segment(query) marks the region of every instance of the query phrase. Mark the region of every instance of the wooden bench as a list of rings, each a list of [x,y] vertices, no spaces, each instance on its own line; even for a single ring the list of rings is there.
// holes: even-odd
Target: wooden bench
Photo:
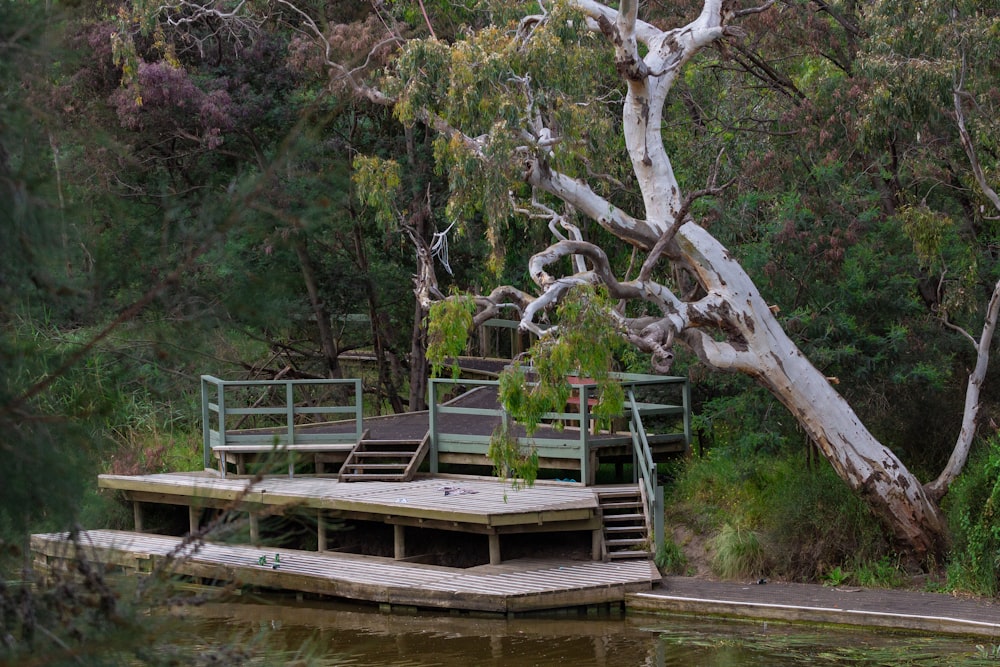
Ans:
[[[594,380],[590,378],[573,376],[567,376],[568,383],[573,386],[573,390],[567,401],[567,407],[572,406],[573,411],[578,411],[580,406],[581,398],[581,392],[579,388],[583,385],[595,385]],[[597,398],[592,393],[588,399],[588,409],[593,408],[598,402]]]

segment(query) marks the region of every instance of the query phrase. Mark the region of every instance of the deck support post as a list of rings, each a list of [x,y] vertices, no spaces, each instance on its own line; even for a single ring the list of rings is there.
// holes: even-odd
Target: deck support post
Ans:
[[[193,534],[197,533],[200,527],[200,521],[201,509],[192,504],[188,506],[189,522],[189,533]]]
[[[249,521],[250,538],[251,544],[256,545],[260,544],[259,525],[259,517],[252,511],[248,513]]]
[[[658,553],[659,548],[665,543],[664,488],[657,483],[654,489],[654,505],[653,518],[653,554]]]
[[[493,532],[488,534],[489,542],[489,551],[490,565],[499,565],[501,562],[500,537],[498,533]]]
[[[326,527],[323,510],[321,509],[317,511],[317,550],[321,553],[327,550],[327,538]]]
[[[400,524],[394,524],[394,558],[400,560],[405,558],[405,526]]]
[[[592,531],[592,560],[597,561],[601,561],[603,558],[603,528],[599,528]]]
[[[134,528],[135,532],[143,532],[143,514],[142,503],[138,501],[133,501],[133,508]]]

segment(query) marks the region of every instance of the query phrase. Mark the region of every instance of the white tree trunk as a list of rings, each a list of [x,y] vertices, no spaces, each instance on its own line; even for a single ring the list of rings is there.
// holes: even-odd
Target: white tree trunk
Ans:
[[[940,554],[946,545],[947,526],[935,502],[896,456],[870,433],[844,399],[787,336],[748,276],[718,241],[699,226],[688,222],[678,233],[680,247],[705,283],[718,293],[723,306],[719,315],[728,325],[737,328],[745,342],[745,350],[730,343],[719,344],[700,328],[687,328],[681,335],[705,363],[720,369],[741,371],[755,377],[785,405],[842,479],[858,492],[893,531],[898,540],[913,547],[920,554]]]
[[[947,543],[947,526],[936,503],[892,451],[876,440],[840,395],[788,337],[742,267],[714,237],[692,221],[681,224],[666,256],[694,275],[706,294],[696,301],[682,302],[661,286],[631,285],[646,294],[654,293],[677,337],[691,347],[705,363],[715,368],[742,372],[759,379],[789,410],[844,481],[860,494],[900,541],[922,555],[942,553]],[[577,3],[615,44],[617,65],[629,87],[623,110],[623,128],[629,155],[645,203],[645,225],[606,206],[588,207],[604,212],[595,219],[624,239],[648,250],[672,227],[685,206],[660,134],[665,98],[679,70],[700,48],[731,33],[723,24],[725,8],[722,0],[707,0],[699,17],[683,29],[663,32],[636,19],[636,1],[622,2],[622,16],[588,0]],[[583,182],[553,187],[554,179],[540,176],[542,169],[530,181],[576,206],[593,195]],[[638,56],[637,37],[649,47],[645,59]]]

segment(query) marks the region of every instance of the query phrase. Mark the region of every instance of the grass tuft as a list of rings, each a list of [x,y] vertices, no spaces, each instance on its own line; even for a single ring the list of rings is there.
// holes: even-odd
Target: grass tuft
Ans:
[[[726,523],[712,541],[714,555],[712,559],[712,569],[717,575],[727,579],[754,578],[764,574],[766,563],[766,555],[761,539],[756,531]]]

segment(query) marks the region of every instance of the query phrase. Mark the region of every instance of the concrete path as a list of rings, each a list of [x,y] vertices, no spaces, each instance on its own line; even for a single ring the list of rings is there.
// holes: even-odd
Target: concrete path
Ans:
[[[631,594],[627,599],[627,611],[652,613],[731,617],[798,622],[828,623],[852,626],[881,627],[940,633],[983,636],[1000,640],[1000,600],[965,599],[945,594],[852,587],[827,587],[820,585],[781,583],[745,583],[719,582],[687,577],[665,577],[661,585],[650,592]]]

